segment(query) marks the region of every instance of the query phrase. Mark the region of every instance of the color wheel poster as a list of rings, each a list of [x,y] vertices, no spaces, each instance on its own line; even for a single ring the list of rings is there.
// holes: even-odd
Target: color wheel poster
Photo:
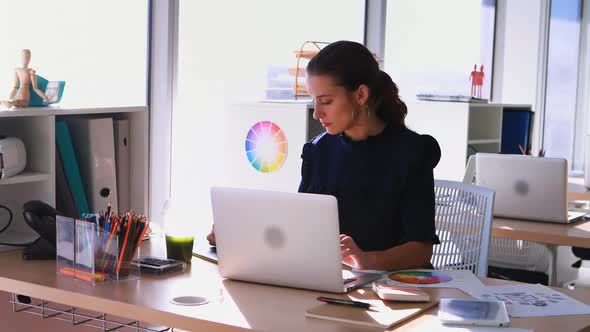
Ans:
[[[476,289],[480,289],[484,287],[480,280],[469,270],[433,270],[422,269],[418,270],[406,270],[393,272],[379,280],[391,285],[402,286],[425,287],[448,288],[456,288],[467,292]]]
[[[284,164],[287,153],[287,139],[283,130],[276,124],[270,121],[260,121],[251,127],[247,134],[245,142],[245,151],[249,162],[254,169],[263,173],[270,173],[276,171]]]

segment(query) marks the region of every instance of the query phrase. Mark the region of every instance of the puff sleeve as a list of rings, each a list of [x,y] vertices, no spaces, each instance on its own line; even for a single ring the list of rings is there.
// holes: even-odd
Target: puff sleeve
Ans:
[[[299,187],[297,192],[304,192],[302,193],[308,192],[308,188],[310,187],[312,181],[313,165],[313,153],[316,147],[313,143],[306,143],[303,147],[301,158],[302,158],[301,175],[301,179]]]
[[[401,210],[401,220],[404,230],[404,234],[402,243],[412,241],[426,242],[436,244],[440,243],[439,239],[435,231],[435,215],[434,184],[433,169],[437,164],[441,156],[440,148],[436,140],[430,136],[426,135],[421,135],[418,142],[417,153],[409,167],[405,190],[402,195]]]

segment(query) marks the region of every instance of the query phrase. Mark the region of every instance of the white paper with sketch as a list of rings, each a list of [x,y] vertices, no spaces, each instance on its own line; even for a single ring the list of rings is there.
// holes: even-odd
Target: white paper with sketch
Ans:
[[[469,293],[467,290],[480,289],[485,287],[477,277],[469,270],[440,270],[418,269],[413,269],[411,270],[406,270],[393,272],[379,280],[391,285],[402,286],[427,287],[446,288],[456,288]]]
[[[486,300],[500,300],[506,302],[508,311],[511,317],[534,317],[549,316],[590,314],[590,306],[589,306],[555,290],[539,284],[520,284],[516,285],[489,286],[479,289],[466,290],[467,293],[476,298]]]

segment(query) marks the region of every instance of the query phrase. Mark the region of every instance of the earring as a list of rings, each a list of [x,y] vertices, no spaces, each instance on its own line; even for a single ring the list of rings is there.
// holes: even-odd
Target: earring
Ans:
[[[368,118],[371,118],[372,113],[369,107],[367,106],[365,106],[366,112],[367,110]]]
[[[352,109],[351,114],[351,120],[354,121],[355,117],[355,113],[354,109]]]

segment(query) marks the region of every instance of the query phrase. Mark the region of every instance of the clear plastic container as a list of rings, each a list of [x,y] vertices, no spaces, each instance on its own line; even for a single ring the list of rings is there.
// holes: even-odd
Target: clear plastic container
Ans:
[[[57,226],[57,253],[56,262],[57,272],[59,276],[73,279],[95,285],[107,282],[139,279],[140,273],[138,262],[140,255],[139,244],[134,246],[130,242],[100,230],[97,224],[90,222],[57,216],[56,220]]]

